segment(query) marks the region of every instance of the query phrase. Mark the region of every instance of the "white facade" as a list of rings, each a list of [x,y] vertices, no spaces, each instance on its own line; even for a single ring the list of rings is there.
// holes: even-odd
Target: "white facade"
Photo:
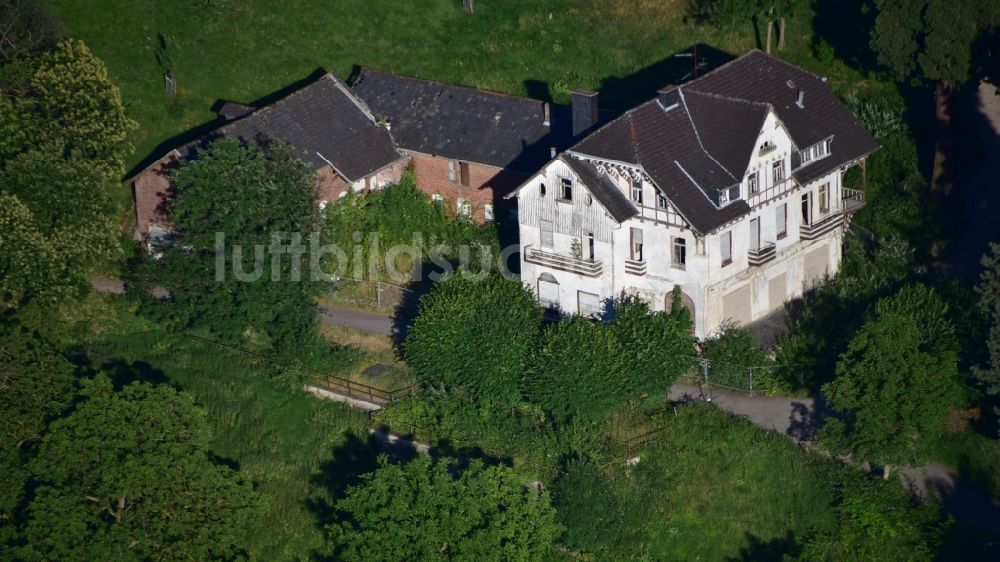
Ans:
[[[803,186],[796,183],[791,174],[793,143],[772,111],[766,118],[740,188],[740,198],[749,204],[751,212],[708,233],[696,233],[639,166],[601,160],[570,152],[550,162],[517,191],[522,280],[536,292],[543,304],[569,314],[594,314],[594,301],[605,302],[623,292],[641,295],[656,310],[670,310],[674,286],[679,286],[693,315],[696,336],[708,337],[728,320],[744,324],[760,319],[799,295],[823,277],[834,273],[840,265],[843,231],[854,204],[844,201],[842,183],[843,167]],[[566,158],[585,159],[608,176],[640,213],[622,222],[616,221],[578,174],[565,162]],[[822,147],[800,149],[814,157],[806,166],[830,153],[825,140]]]

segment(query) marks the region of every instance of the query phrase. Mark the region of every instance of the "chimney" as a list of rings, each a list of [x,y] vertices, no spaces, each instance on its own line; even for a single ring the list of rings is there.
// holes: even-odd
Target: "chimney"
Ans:
[[[594,127],[598,121],[598,93],[582,90],[575,90],[571,96],[572,132],[574,137],[578,137],[583,133]]]
[[[550,127],[551,122],[550,113],[550,105],[548,102],[544,102],[543,107],[543,111],[544,115],[543,119],[543,126]]]
[[[795,101],[796,106],[800,108],[800,109],[804,109],[804,91],[799,89],[798,93],[798,97],[796,103]]]
[[[551,146],[553,147],[550,147],[550,158],[554,158],[553,159],[557,156],[557,150],[555,146]]]

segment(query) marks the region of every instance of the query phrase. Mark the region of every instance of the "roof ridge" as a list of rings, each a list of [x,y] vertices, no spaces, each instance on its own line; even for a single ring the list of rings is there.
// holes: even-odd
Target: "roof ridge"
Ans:
[[[694,132],[699,145],[703,152],[717,165],[733,179],[737,179],[735,175],[723,165],[705,148],[696,124],[687,105],[683,89],[679,89],[679,96],[685,112]]]
[[[356,87],[364,80],[366,73],[370,72],[382,74],[410,80],[466,90],[484,94],[510,98],[532,103],[538,105],[543,105],[548,102],[526,96],[502,92],[481,87],[462,84],[458,84],[427,78],[419,77],[391,72],[369,67],[362,66],[357,79],[353,82],[352,87]]]
[[[328,71],[316,80],[299,88],[280,98],[268,104],[258,107],[248,105],[248,107],[254,107],[254,111],[248,113],[242,117],[228,122],[217,128],[212,132],[227,130],[239,123],[249,119],[254,116],[263,116],[275,108],[280,107],[289,101],[298,97],[307,91],[320,84],[326,79],[332,79],[335,85],[339,80],[332,71]]]
[[[689,85],[681,86],[690,93],[732,102],[742,103],[753,106],[762,106],[765,108],[773,110],[773,105],[768,102],[763,102],[732,96],[703,91],[696,88],[690,88]]]

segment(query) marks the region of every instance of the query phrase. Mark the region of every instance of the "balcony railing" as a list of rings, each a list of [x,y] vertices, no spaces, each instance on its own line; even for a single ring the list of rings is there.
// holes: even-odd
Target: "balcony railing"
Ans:
[[[625,272],[632,275],[642,276],[647,273],[647,262],[643,260],[625,259]]]
[[[805,224],[800,226],[800,238],[803,240],[813,240],[818,238],[827,233],[832,231],[843,224],[843,214],[840,212],[833,212],[833,213],[819,220],[807,225]]]
[[[750,266],[760,266],[776,258],[776,245],[772,242],[764,242],[756,249],[750,249],[748,253],[748,262]]]
[[[845,187],[843,189],[842,207],[845,214],[850,214],[859,210],[865,206],[865,196],[864,191]]]
[[[530,245],[524,248],[524,258],[526,262],[553,268],[582,275],[588,277],[596,277],[602,274],[603,270],[602,262],[598,260],[588,259],[578,259],[570,256],[566,256],[533,248]]]
[[[769,145],[764,145],[759,148],[758,155],[760,156],[764,156],[776,150],[777,146],[773,144],[767,144]]]

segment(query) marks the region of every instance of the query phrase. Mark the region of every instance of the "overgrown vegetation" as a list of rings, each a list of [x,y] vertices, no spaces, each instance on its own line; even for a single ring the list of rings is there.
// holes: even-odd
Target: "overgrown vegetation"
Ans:
[[[428,195],[416,187],[413,173],[406,172],[400,182],[377,191],[362,193],[352,192],[326,210],[325,227],[332,241],[345,251],[346,262],[339,262],[339,257],[326,264],[327,270],[349,278],[383,280],[405,285],[409,280],[424,280],[433,273],[441,275],[460,267],[473,272],[492,271],[500,254],[496,230],[492,223],[478,224],[466,219],[449,215],[441,204],[432,204]]]

